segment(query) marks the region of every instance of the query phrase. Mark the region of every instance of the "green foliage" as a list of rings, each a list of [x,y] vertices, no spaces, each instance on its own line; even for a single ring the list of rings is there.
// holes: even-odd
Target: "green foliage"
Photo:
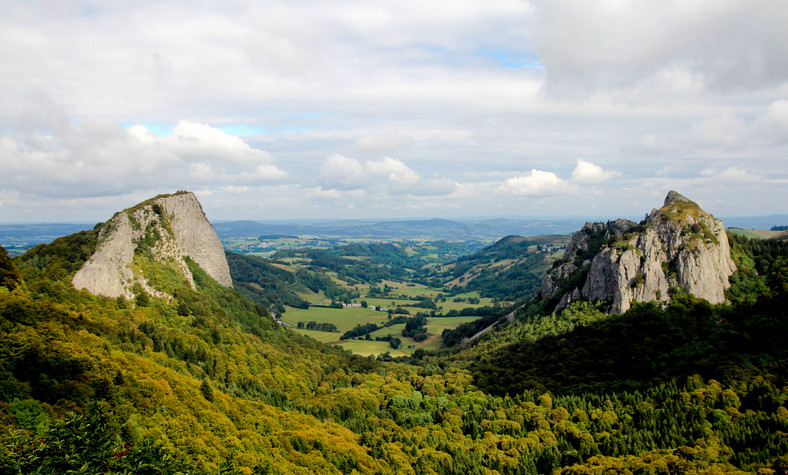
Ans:
[[[457,288],[463,291],[477,291],[482,296],[511,301],[521,300],[536,294],[539,290],[545,271],[549,269],[554,259],[551,250],[555,247],[565,246],[569,238],[565,236],[544,236],[525,238],[517,236],[510,236],[502,239],[491,246],[459,259],[455,263],[447,280],[458,278],[467,274],[469,278],[465,279],[462,286]]]
[[[12,260],[11,260],[7,251],[4,247],[0,246],[0,288],[4,287],[8,290],[14,290],[19,284],[20,278],[18,270]]]
[[[0,473],[8,474],[25,473],[58,474],[70,473],[93,474],[115,473],[132,474],[173,474],[188,470],[187,466],[147,439],[138,444],[122,443],[99,405],[90,405],[85,415],[71,411],[64,419],[56,420],[44,435],[30,435],[21,431],[13,431],[7,434],[0,450]]]
[[[480,360],[474,367],[478,385],[496,393],[516,393],[532,385],[573,392],[629,389],[653,382],[680,379],[695,373],[726,381],[738,371],[752,371],[766,361],[778,364],[788,359],[788,351],[781,342],[788,338],[785,310],[778,295],[773,291],[755,299],[755,304],[743,304],[736,307],[713,307],[705,301],[673,288],[670,307],[664,312],[655,304],[638,304],[622,316],[606,318],[595,323],[574,328],[571,332],[524,341],[503,347]],[[769,276],[779,276],[788,266],[785,262],[778,261]],[[541,317],[539,324],[543,327],[547,321]],[[593,360],[580,355],[595,355]],[[636,360],[627,355],[639,355]]]
[[[272,256],[273,259],[297,258],[308,259],[312,268],[336,272],[338,279],[353,284],[360,282],[373,284],[378,283],[385,279],[405,279],[409,274],[407,268],[410,264],[410,260],[406,252],[400,247],[393,244],[372,244],[368,245],[352,244],[327,250],[321,249],[305,249],[289,251],[279,251]]]
[[[299,329],[303,328],[303,329],[320,331],[327,332],[338,333],[339,331],[335,324],[329,323],[319,323],[314,321],[304,322],[300,321],[296,324]]]
[[[16,261],[22,273],[31,275],[37,272],[45,272],[47,278],[66,281],[75,273],[94,252],[97,244],[98,229],[83,231],[56,239],[51,244],[41,244],[29,250]]]
[[[426,316],[421,315],[407,319],[405,327],[402,331],[402,336],[412,338],[416,341],[423,341],[427,336],[427,331],[426,327],[427,321]]]
[[[348,339],[357,338],[371,333],[381,328],[378,325],[373,323],[369,323],[365,324],[361,324],[357,325],[353,328],[344,333],[340,338],[340,340],[344,340]]]
[[[754,304],[758,298],[768,291],[767,275],[776,273],[782,266],[780,259],[788,258],[788,242],[780,241],[749,238],[732,233],[728,233],[731,249],[732,257],[737,267],[737,271],[730,277],[731,287],[726,293],[726,297],[735,305]]]
[[[492,307],[467,308],[459,311],[454,310],[447,312],[444,316],[448,317],[457,316],[467,316],[478,315],[482,317],[473,321],[465,323],[452,330],[445,330],[442,336],[444,347],[452,347],[462,342],[465,338],[469,338],[501,319],[502,314],[505,313],[501,307],[497,305]]]
[[[607,233],[607,227],[596,229],[583,228],[582,232],[586,234],[587,244],[586,248],[581,251],[575,258],[575,265],[580,267],[584,261],[591,259],[599,253],[602,248],[606,245],[608,241],[605,237]]]
[[[203,396],[208,402],[214,402],[214,394],[213,389],[208,381],[204,379],[201,383],[200,388],[200,392]]]
[[[614,249],[620,253],[623,253],[631,249],[634,249],[632,242],[635,237],[642,231],[642,226],[636,226],[637,232],[633,231],[627,232],[624,236],[619,235],[615,235],[611,236],[607,243],[608,247]]]
[[[188,295],[197,300],[193,304],[199,308],[209,308],[210,313],[219,316],[220,320],[236,322],[246,331],[262,337],[279,329],[266,308],[245,299],[241,299],[235,291],[218,284],[190,258],[186,257],[185,260],[193,276],[198,293],[191,293],[186,289],[182,289],[179,295]]]
[[[312,272],[308,271],[300,272],[292,272],[276,266],[268,259],[234,253],[228,252],[225,253],[235,288],[242,294],[254,301],[268,307],[276,306],[279,312],[284,312],[284,305],[296,308],[307,308],[310,304],[297,295],[298,287],[314,287],[318,291],[325,287],[334,286],[330,279],[321,279]]]

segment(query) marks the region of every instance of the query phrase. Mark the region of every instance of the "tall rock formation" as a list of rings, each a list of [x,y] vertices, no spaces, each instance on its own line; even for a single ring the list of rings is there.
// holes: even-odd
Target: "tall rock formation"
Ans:
[[[85,288],[93,294],[115,297],[133,298],[136,283],[148,294],[168,298],[167,286],[159,284],[160,277],[150,275],[153,267],[175,269],[194,288],[193,275],[186,261],[187,256],[222,286],[232,287],[232,282],[222,245],[211,225],[207,220],[199,202],[192,193],[183,191],[170,195],[161,195],[116,214],[101,227],[95,252],[74,276],[72,282],[77,289]]]
[[[653,210],[640,224],[625,220],[618,220],[606,223],[588,223],[574,235],[563,257],[544,278],[541,291],[542,300],[557,299],[557,309],[565,308],[572,300],[611,300],[610,313],[622,313],[629,309],[632,302],[670,301],[670,287],[679,287],[714,304],[724,302],[724,292],[730,286],[728,278],[736,269],[730,255],[730,247],[722,222],[705,212],[695,203],[675,191],[669,191],[662,208]]]

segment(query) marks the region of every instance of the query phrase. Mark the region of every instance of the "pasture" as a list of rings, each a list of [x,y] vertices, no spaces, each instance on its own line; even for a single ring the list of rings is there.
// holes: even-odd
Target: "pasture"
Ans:
[[[474,316],[428,318],[426,327],[429,335],[427,339],[421,342],[416,342],[410,338],[402,337],[401,332],[406,327],[404,323],[378,329],[370,334],[371,341],[365,337],[349,340],[339,340],[342,334],[358,325],[373,323],[381,326],[389,320],[387,313],[363,308],[341,308],[311,307],[307,310],[288,308],[282,319],[289,324],[291,330],[329,345],[338,345],[361,356],[378,355],[388,351],[393,356],[403,356],[412,354],[416,349],[422,348],[428,350],[439,349],[442,343],[442,334],[445,329],[453,329],[463,323],[469,322],[479,318]],[[334,324],[340,332],[327,332],[297,328],[298,322],[311,322]],[[375,341],[375,337],[383,337],[391,335],[400,339],[402,343],[400,348],[394,350],[387,341]],[[387,306],[392,302],[388,299]],[[376,299],[364,299],[370,301]]]

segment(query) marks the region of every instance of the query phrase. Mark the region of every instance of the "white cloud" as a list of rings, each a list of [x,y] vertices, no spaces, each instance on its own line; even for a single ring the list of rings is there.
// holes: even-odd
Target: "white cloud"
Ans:
[[[108,120],[88,120],[77,126],[59,127],[53,134],[17,132],[10,136],[3,137],[0,149],[0,165],[9,172],[0,176],[0,184],[3,188],[47,196],[104,196],[130,193],[139,190],[156,190],[165,191],[183,188],[194,189],[221,184],[230,185],[259,185],[284,179],[288,175],[273,163],[273,158],[265,151],[253,148],[238,138],[206,125],[181,121],[170,136],[158,137],[140,124],[126,130]]]
[[[738,167],[731,167],[721,171],[710,169],[704,170],[701,174],[713,182],[720,183],[727,185],[744,184],[750,184],[758,182],[764,182],[763,178],[757,175],[750,173],[746,170]]]
[[[312,199],[319,203],[325,200],[328,200],[336,202],[349,202],[351,205],[354,200],[365,200],[368,196],[365,190],[349,190],[327,189],[323,189],[321,186],[311,191],[310,195]]]
[[[552,172],[534,169],[532,169],[530,174],[507,179],[497,190],[499,193],[510,194],[517,196],[544,196],[565,193],[571,189],[570,183],[560,178]]]
[[[410,186],[416,184],[420,179],[419,175],[413,170],[406,166],[402,161],[388,157],[378,161],[365,161],[365,167],[373,176],[382,178],[390,182],[396,186]]]
[[[577,164],[573,171],[570,179],[573,183],[584,184],[594,184],[602,182],[620,175],[620,173],[613,171],[605,171],[599,166],[587,161],[578,158]]]
[[[253,149],[239,137],[230,135],[221,130],[209,126],[205,124],[181,120],[177,124],[171,135],[165,138],[163,142],[167,149],[186,160],[211,160],[220,156],[225,161],[237,165],[246,165],[257,162],[268,162],[272,160],[267,152]]]
[[[455,182],[447,178],[436,177],[430,178],[424,178],[400,160],[388,157],[378,160],[367,160],[363,162],[353,158],[348,158],[338,154],[333,154],[324,161],[320,169],[320,177],[322,185],[329,190],[367,190],[382,195],[412,195],[417,196],[446,195],[451,193],[458,187]]]
[[[338,154],[333,154],[323,162],[320,168],[320,177],[323,182],[333,188],[342,190],[357,189],[367,186],[365,179],[370,179],[364,175],[364,168],[360,162],[356,159],[348,158]]]

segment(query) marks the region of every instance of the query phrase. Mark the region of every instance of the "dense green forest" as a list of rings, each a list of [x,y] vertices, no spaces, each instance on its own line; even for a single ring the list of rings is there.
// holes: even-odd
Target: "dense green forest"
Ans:
[[[87,232],[60,239],[13,259],[0,251],[0,473],[183,473],[625,473],[757,472],[784,473],[788,467],[787,353],[788,246],[784,243],[730,237],[738,271],[731,279],[730,305],[713,305],[678,292],[667,309],[644,303],[619,316],[607,316],[590,303],[579,302],[558,313],[546,312],[539,303],[523,306],[513,323],[503,325],[471,344],[392,363],[354,356],[301,337],[275,323],[265,306],[217,284],[194,263],[190,263],[197,289],[179,285],[170,301],[153,297],[131,301],[93,296],[70,285],[70,277],[95,247],[95,234]],[[417,319],[407,330],[419,332]]]

